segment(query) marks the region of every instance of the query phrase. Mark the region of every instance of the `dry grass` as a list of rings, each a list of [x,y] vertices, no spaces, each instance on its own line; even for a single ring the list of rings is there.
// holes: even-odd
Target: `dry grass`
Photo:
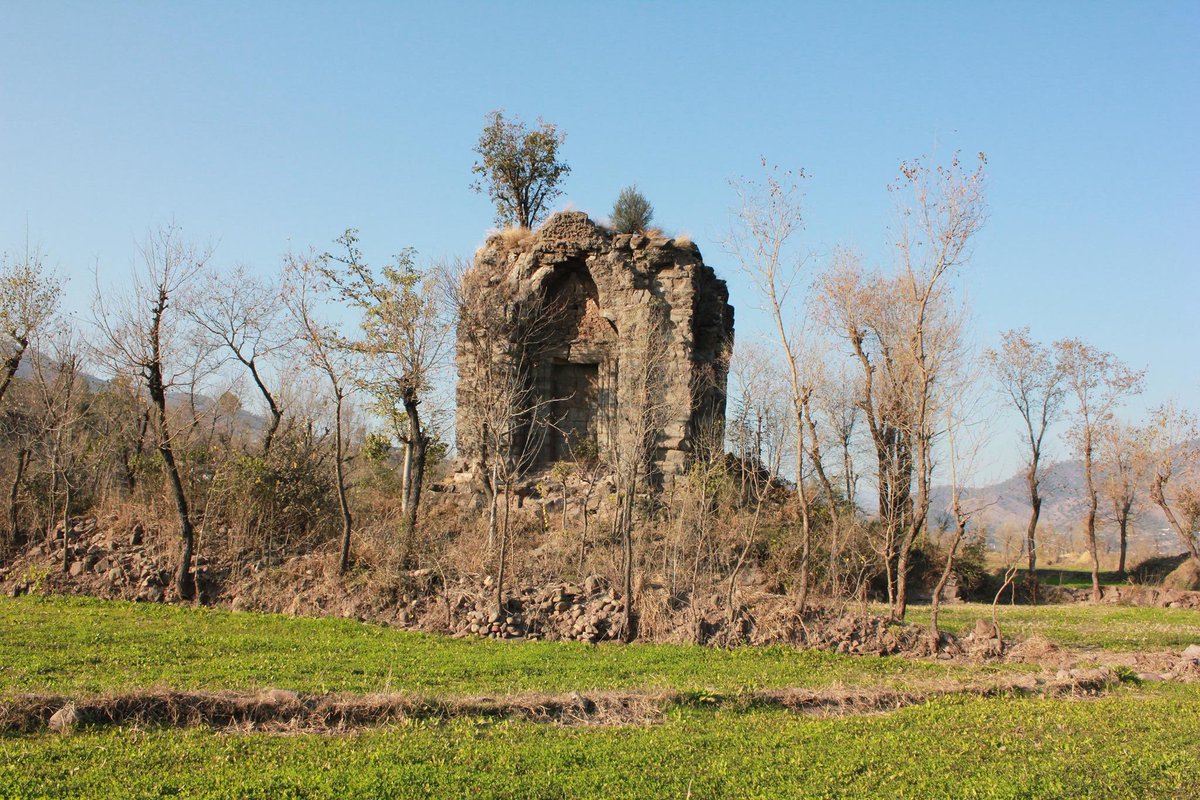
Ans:
[[[535,233],[531,229],[518,226],[511,226],[498,232],[495,236],[499,241],[501,246],[501,250],[506,253],[521,249],[525,246],[526,243],[534,237]]]
[[[78,726],[206,727],[236,731],[250,731],[335,733],[411,720],[466,718],[531,721],[563,725],[640,725],[661,722],[670,708],[691,706],[734,709],[767,708],[828,717],[883,712],[957,695],[987,697],[1022,695],[1051,696],[1094,696],[1118,684],[1114,674],[1100,670],[1059,680],[1026,674],[998,676],[993,681],[970,683],[943,682],[905,690],[837,688],[818,690],[790,688],[729,693],[655,690],[520,694],[509,696],[430,697],[412,694],[305,694],[278,689],[255,692],[196,692],[157,690],[76,698],[38,694],[18,695],[0,703],[0,730],[9,733],[34,733],[48,728],[66,733]]]

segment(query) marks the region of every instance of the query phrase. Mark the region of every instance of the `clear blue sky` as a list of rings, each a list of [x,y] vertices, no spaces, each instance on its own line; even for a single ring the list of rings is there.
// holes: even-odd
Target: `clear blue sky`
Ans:
[[[573,167],[564,203],[604,216],[621,185],[638,181],[667,230],[690,232],[719,272],[736,277],[716,242],[729,220],[729,178],[754,172],[759,157],[809,170],[807,245],[818,251],[850,243],[878,262],[886,258],[890,201],[885,189],[900,160],[931,151],[988,152],[991,214],[966,277],[979,339],[986,345],[1004,328],[1030,324],[1040,339],[1079,335],[1150,371],[1146,406],[1174,395],[1194,407],[1200,394],[1198,234],[1200,230],[1200,3],[830,3],[815,9],[800,3],[299,3],[7,3],[0,12],[0,249],[20,248],[28,232],[70,280],[71,310],[85,308],[95,267],[103,284],[127,274],[137,238],[173,217],[193,239],[217,244],[217,260],[273,270],[287,247],[326,246],[344,227],[360,227],[368,254],[379,258],[413,245],[427,258],[471,254],[492,222],[488,201],[468,191],[473,146],[487,111],[497,108],[558,123],[568,134],[564,154]],[[743,336],[754,326],[753,300],[732,280]]]

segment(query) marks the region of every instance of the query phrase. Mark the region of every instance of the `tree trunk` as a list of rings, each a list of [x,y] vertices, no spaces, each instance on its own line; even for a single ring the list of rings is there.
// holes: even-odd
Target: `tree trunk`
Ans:
[[[943,570],[935,587],[931,599],[930,630],[936,644],[940,633],[938,626],[938,619],[942,594],[952,574],[954,560],[958,548],[965,534],[966,522],[960,518],[957,522],[955,535],[951,543]]]
[[[566,480],[564,478],[561,483],[562,495],[561,526],[561,530],[565,533],[567,529],[568,509],[568,493]]]
[[[633,509],[638,478],[636,469],[631,476],[622,499],[619,515],[619,519],[622,548],[622,623],[620,639],[625,643],[632,642],[636,637],[636,626],[633,591],[634,554],[633,531]]]
[[[495,599],[496,613],[502,616],[504,612],[503,591],[506,575],[506,563],[511,505],[510,499],[511,493],[511,483],[506,479],[504,487],[504,512],[499,534],[499,560],[498,564]]]
[[[1030,495],[1031,513],[1027,528],[1026,541],[1028,564],[1028,579],[1032,604],[1037,605],[1039,598],[1039,584],[1037,574],[1037,562],[1036,529],[1038,524],[1042,502],[1039,491],[1035,465],[1031,470],[1027,479]]]
[[[1095,525],[1097,504],[1095,494],[1090,501],[1086,525],[1087,543],[1091,561],[1092,593],[1093,602],[1100,602],[1102,595],[1100,581],[1100,573]]]
[[[796,494],[801,517],[801,557],[798,592],[798,602],[801,613],[805,610],[808,601],[811,546],[811,524],[809,500],[804,482],[804,418],[808,400],[807,394],[793,393],[793,401],[794,423],[796,427]],[[799,386],[799,378],[795,376],[795,371],[793,366],[794,386]]]
[[[165,466],[180,528],[181,546],[179,562],[175,579],[176,593],[183,599],[192,599],[195,589],[191,566],[194,544],[194,530],[190,518],[189,507],[181,475],[176,462],[171,442],[166,411],[165,394],[160,365],[151,364],[149,383],[151,398],[156,409],[159,434],[159,452]]]
[[[1159,506],[1171,526],[1175,531],[1182,544],[1186,547],[1195,566],[1200,570],[1200,546],[1195,535],[1191,533],[1182,525],[1167,501],[1165,495],[1165,480],[1161,475],[1156,477],[1151,487],[1151,498]]]
[[[901,547],[898,553],[896,569],[896,593],[891,615],[892,619],[896,621],[902,621],[905,617],[907,605],[907,574],[909,562],[909,549]]]
[[[22,447],[17,454],[17,460],[9,494],[9,522],[10,544],[14,552],[25,544],[25,537],[19,527],[19,510],[18,505],[20,485],[30,457],[30,450]]]
[[[348,570],[350,562],[350,549],[352,529],[352,516],[349,508],[345,481],[344,464],[344,444],[342,431],[343,397],[342,392],[335,387],[336,400],[335,405],[335,474],[339,504],[342,521],[342,531],[339,567],[339,573],[343,574]]]
[[[4,361],[4,376],[2,382],[0,382],[0,402],[2,402],[19,367],[24,353],[28,346],[28,337],[15,337],[16,350]]]
[[[62,516],[62,521],[64,532],[64,538],[62,558],[62,570],[65,574],[69,571],[70,563],[70,557],[69,536],[70,532],[69,517],[69,513],[71,498],[71,489],[69,481],[64,473],[64,482],[65,492]]]
[[[254,358],[242,361],[249,370],[256,385],[268,406],[271,420],[263,439],[263,456],[269,455],[273,441],[282,419],[282,413],[275,399],[259,375]]]
[[[422,490],[428,442],[428,437],[421,428],[418,404],[415,397],[405,394],[403,401],[408,422],[408,461],[410,465],[405,488],[405,530],[404,561],[410,557],[412,541],[415,536]]]
[[[497,468],[493,465],[484,481],[488,491],[488,523],[486,547],[486,552],[490,554],[496,545],[498,518],[497,520],[498,493],[499,489],[498,482]]]
[[[1128,530],[1131,507],[1131,503],[1127,502],[1123,502],[1119,510],[1118,516],[1119,536],[1119,554],[1118,573],[1123,578],[1126,573],[1126,566],[1128,535]]]

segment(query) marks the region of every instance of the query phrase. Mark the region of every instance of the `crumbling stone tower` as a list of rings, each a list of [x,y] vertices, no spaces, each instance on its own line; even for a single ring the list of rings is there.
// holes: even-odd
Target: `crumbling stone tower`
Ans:
[[[475,303],[504,324],[490,332],[465,317],[460,318],[458,340],[457,436],[459,452],[469,469],[487,455],[480,433],[503,423],[485,420],[496,395],[485,384],[488,371],[481,362],[481,338],[487,353],[523,353],[521,408],[528,413],[525,430],[509,447],[525,446],[531,473],[583,452],[603,454],[645,411],[648,373],[653,372],[651,429],[647,431],[655,471],[662,476],[684,471],[699,437],[724,425],[727,369],[733,334],[733,313],[726,286],[703,261],[698,248],[691,241],[636,234],[612,234],[578,211],[555,214],[536,233],[510,231],[489,237],[463,281],[475,283]],[[493,339],[529,337],[529,342],[487,341]],[[531,319],[525,326],[512,322],[524,314]]]

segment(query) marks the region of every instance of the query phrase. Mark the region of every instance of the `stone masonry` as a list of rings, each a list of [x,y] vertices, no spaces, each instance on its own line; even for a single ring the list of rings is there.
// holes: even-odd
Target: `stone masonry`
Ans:
[[[703,261],[698,248],[690,241],[637,234],[612,234],[580,212],[555,213],[537,232],[495,234],[486,241],[464,281],[476,281],[484,304],[507,319],[518,316],[517,307],[544,309],[545,324],[536,353],[528,361],[524,406],[540,410],[535,416],[544,427],[529,461],[532,473],[583,452],[602,454],[635,421],[628,413],[639,406],[638,391],[646,392],[645,363],[655,363],[653,397],[657,430],[651,431],[654,466],[661,476],[684,471],[701,434],[720,429],[724,419],[728,360],[732,345],[734,313],[726,286]],[[458,343],[458,448],[468,467],[480,459],[478,403],[488,403],[477,343],[472,349],[466,318],[460,320]]]

